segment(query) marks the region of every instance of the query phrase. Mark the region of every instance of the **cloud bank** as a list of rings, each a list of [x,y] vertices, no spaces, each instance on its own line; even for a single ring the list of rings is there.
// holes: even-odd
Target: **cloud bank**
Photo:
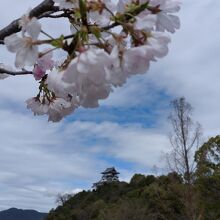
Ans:
[[[31,112],[27,111],[24,102],[28,98],[36,94],[37,86],[32,77],[11,78],[0,82],[0,136],[1,140],[0,149],[0,210],[14,206],[21,208],[31,208],[46,212],[53,207],[56,194],[62,192],[70,192],[81,189],[89,189],[92,184],[100,178],[100,172],[108,166],[115,166],[121,174],[121,179],[128,180],[134,172],[150,173],[154,164],[163,167],[161,156],[170,148],[167,136],[169,129],[167,118],[169,111],[169,100],[184,95],[194,108],[194,117],[203,125],[204,137],[219,134],[220,108],[219,99],[220,89],[219,85],[220,28],[217,24],[220,16],[219,12],[220,2],[212,0],[202,1],[195,1],[185,0],[180,15],[182,23],[182,27],[173,37],[168,57],[152,65],[150,70],[147,74],[129,79],[125,87],[116,89],[109,99],[102,102],[99,109],[80,109],[73,115],[58,124],[48,123],[44,117],[34,117]],[[15,4],[13,0],[3,1],[0,10],[1,18],[0,29],[32,7],[40,2],[39,0],[20,0],[18,5],[12,9],[11,5]],[[65,21],[60,21],[55,25],[44,21],[45,30],[50,26],[50,34],[57,34],[57,26],[62,33],[62,29],[67,33],[70,27],[65,27]],[[0,46],[0,62],[13,64],[13,56]],[[10,14],[6,12],[5,8],[10,8]],[[208,14],[206,8],[210,9]]]

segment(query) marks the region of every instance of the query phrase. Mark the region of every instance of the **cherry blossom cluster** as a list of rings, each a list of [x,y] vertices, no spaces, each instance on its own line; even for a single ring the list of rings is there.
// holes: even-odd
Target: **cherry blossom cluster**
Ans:
[[[92,108],[99,106],[99,101],[108,97],[115,87],[122,86],[131,75],[138,74],[143,74],[147,72],[152,61],[156,61],[161,58],[167,55],[170,38],[167,32],[174,33],[180,26],[179,18],[174,14],[180,10],[180,2],[176,0],[65,0],[53,0],[58,9],[50,18],[68,18],[68,22],[70,27],[70,32],[68,36],[63,35],[58,38],[54,38],[42,30],[42,25],[36,17],[31,17],[28,13],[20,18],[19,23],[20,33],[15,33],[4,38],[4,43],[9,51],[16,54],[15,67],[21,71],[33,74],[34,78],[39,84],[39,91],[37,95],[27,100],[27,107],[33,111],[35,115],[48,115],[48,120],[55,122],[59,121],[64,117],[72,113],[77,107]],[[53,49],[63,50],[67,54],[65,59],[60,63],[53,59]],[[9,74],[12,69],[1,64],[0,66],[0,80],[14,74]],[[49,38],[45,40],[39,39],[40,32]],[[40,49],[45,44],[49,45],[48,49]]]

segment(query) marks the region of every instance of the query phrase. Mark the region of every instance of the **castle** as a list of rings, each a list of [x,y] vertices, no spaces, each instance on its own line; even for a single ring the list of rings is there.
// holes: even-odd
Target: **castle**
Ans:
[[[119,182],[119,179],[118,174],[120,174],[119,171],[118,173],[114,167],[109,167],[111,168],[108,168],[100,174],[102,174],[102,176],[101,180],[95,183],[94,183],[92,188],[95,188],[96,190],[96,188],[105,184],[111,183],[114,182]]]

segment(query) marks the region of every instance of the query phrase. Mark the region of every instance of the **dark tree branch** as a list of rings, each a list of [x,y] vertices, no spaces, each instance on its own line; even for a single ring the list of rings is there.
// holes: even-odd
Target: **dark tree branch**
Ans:
[[[36,17],[38,18],[43,14],[49,11],[55,12],[59,10],[59,8],[54,6],[54,4],[53,0],[44,0],[44,1],[30,11],[29,15],[31,16],[29,17]],[[12,22],[7,26],[1,30],[0,31],[0,44],[4,44],[3,40],[4,40],[5,37],[11,35],[11,34],[19,32],[21,29],[19,26],[19,21],[20,17]]]
[[[31,10],[30,14],[29,12],[30,17],[37,17],[44,13],[48,11],[53,11],[54,7],[54,3],[53,0],[44,0],[43,2]]]
[[[7,69],[0,68],[0,74],[6,74],[14,76],[21,75],[29,75],[34,73],[31,71],[18,71],[18,72],[6,70]]]

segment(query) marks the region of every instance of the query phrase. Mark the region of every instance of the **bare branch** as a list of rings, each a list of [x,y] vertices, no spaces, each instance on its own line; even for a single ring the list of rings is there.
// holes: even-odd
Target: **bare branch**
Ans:
[[[44,0],[43,2],[31,10],[29,14],[31,18],[32,17],[36,17],[38,18],[43,14],[49,11],[55,12],[59,10],[59,8],[54,6],[54,2],[51,0]],[[17,19],[13,21],[7,26],[1,30],[0,31],[0,44],[4,44],[4,41],[3,41],[5,37],[11,35],[11,34],[19,32],[21,29],[19,26],[19,22],[20,18]]]
[[[168,161],[168,166],[174,170],[182,175],[187,183],[190,184],[192,183],[192,174],[195,167],[195,164],[192,156],[194,152],[197,148],[200,142],[201,134],[201,128],[199,124],[194,125],[192,118],[191,119],[192,113],[192,109],[191,105],[187,102],[184,97],[171,101],[172,110],[171,114],[168,119],[171,123],[172,127],[172,133],[169,135],[170,143],[172,147],[171,153],[169,154]]]
[[[18,72],[6,70],[7,69],[0,68],[0,74],[6,74],[14,76],[21,75],[29,75],[34,73],[31,71],[18,71]]]
[[[30,13],[29,12],[30,17],[38,17],[44,13],[48,11],[54,11],[55,7],[54,9],[54,1],[52,0],[44,0],[44,1],[33,9],[32,9]]]

